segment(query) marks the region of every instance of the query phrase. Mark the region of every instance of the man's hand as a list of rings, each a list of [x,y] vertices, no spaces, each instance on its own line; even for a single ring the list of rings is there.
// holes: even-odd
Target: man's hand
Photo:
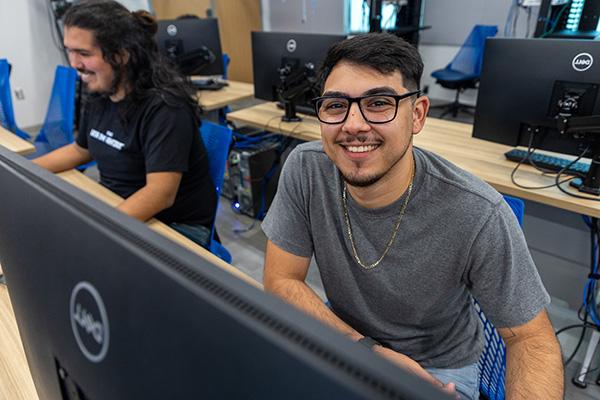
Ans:
[[[434,377],[423,368],[415,361],[403,354],[394,351],[388,348],[379,345],[373,346],[373,351],[404,369],[409,371],[432,384],[448,394],[453,395],[459,400],[461,398],[456,391],[456,388],[454,383],[445,384]]]

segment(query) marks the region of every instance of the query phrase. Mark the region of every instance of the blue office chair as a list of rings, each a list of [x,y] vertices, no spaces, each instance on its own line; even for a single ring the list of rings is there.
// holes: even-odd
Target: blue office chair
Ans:
[[[227,126],[227,119],[226,115],[232,110],[229,106],[227,106],[220,109],[218,113],[218,119],[220,125]],[[227,53],[223,53],[222,57],[223,63],[223,74],[222,79],[227,80],[228,78],[228,70],[231,60]]]
[[[222,55],[223,65],[223,70],[224,72],[222,78],[225,80],[229,79],[228,78],[228,68],[231,60],[228,54],[227,53],[223,53]]]
[[[232,130],[224,126],[203,120],[200,130],[200,134],[208,155],[209,167],[209,173],[214,185],[216,189],[217,205],[210,238],[209,247],[209,251],[230,264],[232,259],[231,255],[227,249],[215,240],[215,233],[216,211],[218,208],[218,202],[221,188],[223,184],[225,170],[229,152],[229,148],[232,141]]]
[[[36,152],[28,157],[33,158],[43,155],[74,141],[73,128],[74,130],[75,100],[77,74],[75,69],[63,66],[56,66],[55,78],[44,123],[34,142],[36,148]]]
[[[10,65],[6,59],[0,59],[0,125],[23,139],[28,140],[31,138],[28,134],[17,127],[15,119],[9,78],[10,72]]]
[[[491,322],[488,320],[475,299],[473,299],[473,303],[483,325],[484,337],[484,349],[478,362],[480,377],[480,392],[483,398],[491,400],[504,400],[505,394],[506,347],[501,337]],[[504,199],[514,212],[520,225],[522,225],[524,210],[524,202],[520,199],[504,195]]]
[[[466,111],[470,112],[475,107],[461,103],[459,100],[460,93],[469,88],[477,88],[479,81],[483,58],[483,54],[486,38],[495,36],[498,30],[497,26],[475,25],[471,32],[454,58],[445,68],[436,70],[431,73],[431,76],[435,78],[437,83],[446,88],[456,90],[455,98],[452,103],[433,106],[432,108],[444,108],[441,118],[451,113],[455,119],[460,111]]]

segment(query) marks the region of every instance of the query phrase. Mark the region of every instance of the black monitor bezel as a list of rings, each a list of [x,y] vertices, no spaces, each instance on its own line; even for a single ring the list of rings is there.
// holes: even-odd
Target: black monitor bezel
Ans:
[[[186,75],[194,75],[211,76],[215,75],[224,76],[224,69],[222,48],[220,38],[218,20],[215,18],[183,18],[181,19],[170,19],[158,20],[158,29],[155,38],[159,50],[164,56],[166,53],[165,47],[168,40],[181,39],[186,46],[185,51],[190,52],[205,46],[215,54],[215,62],[202,67],[197,73],[191,74],[187,74],[185,68],[181,71]],[[177,27],[175,35],[169,34],[169,31],[173,32],[171,26]]]

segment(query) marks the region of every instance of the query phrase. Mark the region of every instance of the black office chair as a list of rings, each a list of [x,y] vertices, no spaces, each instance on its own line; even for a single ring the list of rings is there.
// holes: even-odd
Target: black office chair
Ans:
[[[481,71],[483,56],[483,52],[486,38],[495,36],[498,30],[497,26],[475,25],[471,32],[454,58],[445,68],[434,71],[431,74],[441,86],[448,89],[456,90],[455,100],[451,103],[432,106],[431,108],[443,108],[444,110],[439,117],[442,118],[450,113],[455,119],[460,111],[473,112],[474,107],[466,104],[460,103],[459,99],[460,93],[469,88],[477,88]]]

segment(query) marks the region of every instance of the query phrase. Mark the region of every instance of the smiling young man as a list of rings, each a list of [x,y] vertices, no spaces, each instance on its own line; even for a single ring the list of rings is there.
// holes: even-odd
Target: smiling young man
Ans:
[[[83,1],[71,7],[64,16],[64,43],[72,67],[77,69],[87,93],[76,142],[34,160],[37,164],[54,172],[70,169],[93,160],[97,161],[101,183],[126,199],[117,208],[133,217],[143,221],[155,216],[201,245],[207,246],[216,205],[215,190],[209,176],[207,155],[198,133],[199,111],[193,89],[160,56],[153,37],[157,30],[157,23],[151,15],[143,11],[131,12],[115,1]]]
[[[323,95],[314,102],[321,125],[322,141],[299,145],[285,162],[277,194],[262,225],[268,239],[264,275],[265,288],[388,359],[442,386],[466,399],[479,398],[477,361],[482,348],[482,332],[470,296],[474,296],[507,344],[507,399],[562,399],[563,377],[560,349],[544,309],[550,300],[541,282],[514,214],[496,190],[433,153],[412,146],[412,137],[423,129],[430,100],[420,95],[419,86],[423,65],[418,52],[403,40],[388,34],[368,34],[343,41],[330,48],[322,70]],[[304,282],[312,255],[317,262],[330,308]]]

